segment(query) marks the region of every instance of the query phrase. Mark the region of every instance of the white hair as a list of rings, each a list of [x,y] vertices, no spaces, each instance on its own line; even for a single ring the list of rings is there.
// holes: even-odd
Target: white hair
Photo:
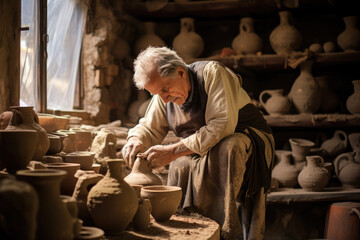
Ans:
[[[133,80],[137,88],[140,90],[144,89],[144,87],[150,80],[150,75],[155,69],[159,73],[160,77],[166,77],[175,78],[176,72],[177,67],[181,67],[185,70],[187,70],[186,64],[182,58],[180,58],[176,52],[166,47],[154,47],[150,46],[139,54],[134,62],[134,73]]]

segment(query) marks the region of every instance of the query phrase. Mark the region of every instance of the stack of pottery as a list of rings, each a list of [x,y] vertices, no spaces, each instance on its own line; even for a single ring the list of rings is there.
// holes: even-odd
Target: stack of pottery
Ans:
[[[343,18],[345,25],[345,30],[338,36],[337,40],[338,44],[341,48],[343,50],[346,52],[351,52],[360,51],[360,31],[357,27],[358,16],[347,16]]]
[[[306,157],[309,153],[311,148],[315,147],[315,143],[311,141],[305,139],[297,138],[290,138],[289,141],[291,146],[292,152],[292,156],[293,156],[296,167],[300,170],[305,166],[306,162]]]
[[[260,51],[261,51],[262,47],[262,40],[254,31],[254,23],[253,18],[249,17],[245,17],[240,20],[240,33],[233,39],[232,43],[232,47],[236,52],[238,54],[255,54]]]
[[[288,97],[283,95],[283,89],[276,89],[274,90],[265,90],[261,92],[259,96],[259,100],[262,105],[265,109],[270,115],[278,115],[285,114],[289,113],[292,105]],[[268,100],[263,100],[264,96],[268,96],[270,97],[266,99]]]
[[[296,186],[298,182],[298,178],[299,170],[292,162],[292,152],[290,151],[285,151],[285,150],[280,152],[279,157],[279,162],[274,168],[272,172],[272,178],[276,180],[279,184],[279,187],[287,187],[292,188]]]
[[[360,80],[356,80],[352,81],[354,88],[354,93],[348,97],[347,101],[346,102],[346,106],[348,110],[351,114],[359,114],[360,112],[360,103],[359,105],[360,99]]]
[[[146,159],[144,158],[137,157],[137,158],[134,163],[133,169],[132,169],[131,173],[124,178],[125,181],[132,186],[133,185],[140,185],[144,186],[155,185],[162,185],[162,182],[158,176],[153,173],[152,173],[151,169],[147,166]]]
[[[135,50],[135,55],[137,55],[143,50],[150,46],[155,47],[160,47],[165,46],[165,44],[163,40],[158,36],[155,33],[155,23],[153,22],[144,22],[144,24],[145,34],[138,39],[135,43],[134,52]]]
[[[329,179],[328,175],[328,171],[324,166],[324,160],[321,156],[317,156],[313,155],[315,156],[306,156],[307,164],[301,171],[298,176],[298,181],[301,187],[306,190],[311,191],[319,191],[325,187],[328,183]]]

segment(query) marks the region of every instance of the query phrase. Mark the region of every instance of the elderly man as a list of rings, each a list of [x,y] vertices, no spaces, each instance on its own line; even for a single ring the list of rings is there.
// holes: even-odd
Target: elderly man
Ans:
[[[265,194],[270,186],[272,164],[274,156],[274,141],[271,130],[258,110],[251,104],[251,100],[242,86],[242,79],[228,68],[215,61],[199,61],[188,65],[171,49],[164,47],[149,47],[138,55],[134,63],[134,81],[138,89],[145,89],[154,95],[149,105],[144,118],[140,119],[139,124],[129,131],[127,143],[122,150],[122,154],[129,167],[133,165],[136,155],[146,157],[150,168],[157,168],[170,164],[168,179],[168,185],[181,186],[183,193],[181,204],[182,209],[190,208],[218,222],[221,228],[221,236],[225,239],[238,239],[243,232],[244,239],[262,239],[265,226]],[[160,145],[169,130],[183,139],[177,143],[169,145]],[[242,208],[242,229],[238,212],[239,202]]]

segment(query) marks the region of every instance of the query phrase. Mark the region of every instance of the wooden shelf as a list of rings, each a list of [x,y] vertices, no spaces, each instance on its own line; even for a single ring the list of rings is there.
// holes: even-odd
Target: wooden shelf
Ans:
[[[272,127],[281,128],[298,127],[313,128],[324,127],[322,128],[343,127],[360,127],[360,114],[353,115],[347,114],[298,114],[296,115],[265,115],[264,117],[269,125]]]

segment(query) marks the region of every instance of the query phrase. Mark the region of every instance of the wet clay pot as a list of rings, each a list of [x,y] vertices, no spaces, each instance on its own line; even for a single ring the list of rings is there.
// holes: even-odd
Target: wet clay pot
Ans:
[[[72,196],[77,180],[74,176],[76,172],[76,171],[80,169],[80,164],[76,163],[49,163],[45,165],[47,168],[52,169],[63,170],[67,172],[67,174],[63,179],[61,182],[60,189],[61,194],[66,195]]]
[[[125,177],[124,180],[130,185],[141,185],[145,186],[154,185],[162,185],[162,182],[159,177],[155,175],[147,165],[146,159],[144,158],[139,158],[139,157],[135,160],[133,168],[130,174]]]
[[[357,28],[358,16],[347,16],[343,18],[343,20],[345,24],[345,30],[337,37],[337,41],[340,48],[346,52],[352,52],[359,51],[360,49],[360,30]]]
[[[290,138],[289,140],[292,151],[292,155],[294,159],[296,167],[297,166],[301,171],[304,166],[305,166],[306,162],[306,157],[309,153],[311,148],[315,147],[315,143],[311,141],[305,139],[297,138]]]
[[[262,47],[262,40],[254,31],[254,23],[253,18],[249,17],[245,17],[240,20],[240,33],[233,39],[232,43],[232,47],[236,52],[238,54],[255,54],[260,51],[261,51]]]
[[[348,138],[347,134],[343,131],[341,130],[337,130],[336,132],[335,130],[333,137],[323,142],[320,147],[323,152],[325,156],[334,158],[345,151],[348,145]]]
[[[73,223],[72,218],[67,210],[60,197],[60,185],[61,181],[66,174],[66,172],[61,170],[45,169],[39,170],[21,170],[16,173],[18,179],[27,182],[34,187],[38,195],[39,201],[39,210],[37,216],[37,228],[36,239],[39,240],[62,240],[73,239],[74,236],[73,231]]]
[[[9,108],[12,109],[13,114],[11,118],[10,122],[6,130],[13,130],[17,129],[26,130],[36,130],[38,133],[38,140],[33,157],[31,158],[34,160],[41,161],[43,157],[49,148],[50,142],[48,138],[47,133],[44,128],[43,128],[37,123],[39,122],[37,116],[32,107],[27,107],[13,106]]]
[[[355,152],[351,152],[353,153],[345,153],[341,154],[334,160],[334,164],[335,172],[338,177],[344,188],[360,188],[360,162],[355,161]]]
[[[329,180],[328,173],[327,169],[324,168],[324,159],[320,156],[306,156],[307,164],[299,174],[298,177],[298,181],[301,187],[306,190],[311,191],[319,191],[324,188],[327,184]]]
[[[0,130],[0,170],[6,168],[9,173],[14,174],[17,170],[21,170],[26,168],[29,163],[32,159],[38,143],[38,139],[39,135],[37,131],[32,130],[13,129],[15,130]]]
[[[275,166],[272,172],[272,178],[278,181],[279,183],[279,187],[287,187],[292,188],[296,186],[298,182],[298,175],[300,171],[299,170],[295,165],[291,163],[292,154],[291,151],[284,151],[279,155],[280,159],[279,163]]]
[[[260,93],[259,98],[260,103],[264,106],[265,110],[271,115],[278,115],[285,114],[289,113],[292,105],[288,97],[283,95],[283,89],[276,89],[274,90],[265,90]],[[268,100],[264,100],[264,96],[269,96]]]
[[[151,203],[152,209],[151,213],[155,220],[160,222],[169,220],[172,215],[176,210],[179,205],[182,195],[182,191],[180,187],[174,186],[155,185],[153,186],[146,186],[141,189],[141,198],[149,199]]]
[[[153,22],[144,22],[144,35],[139,38],[135,43],[135,45],[134,49],[135,55],[137,55],[143,50],[150,46],[156,47],[160,47],[165,46],[165,44],[163,40],[157,35],[155,33],[155,23]]]
[[[108,171],[103,179],[98,182],[90,191],[88,195],[87,205],[91,216],[97,226],[104,230],[108,235],[115,235],[121,233],[130,223],[135,215],[138,208],[139,200],[134,189],[123,180],[122,172],[126,161],[118,159],[110,159],[106,161],[108,165]]]
[[[346,102],[346,106],[348,110],[351,114],[356,114],[360,113],[360,80],[355,80],[353,81],[352,81],[354,88],[354,93],[348,97],[347,101]]]

